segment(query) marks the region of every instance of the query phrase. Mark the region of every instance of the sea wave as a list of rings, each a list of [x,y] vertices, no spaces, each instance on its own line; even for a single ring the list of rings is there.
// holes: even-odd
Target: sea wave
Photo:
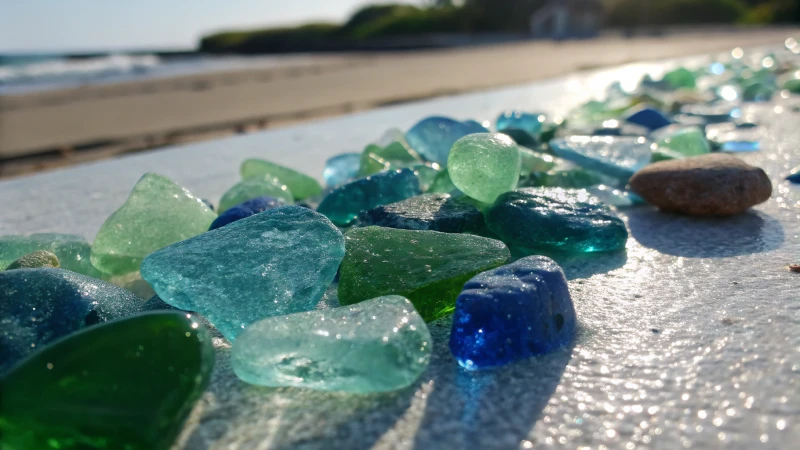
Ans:
[[[161,57],[151,54],[134,55],[118,54],[111,54],[107,56],[83,58],[71,58],[61,57],[39,58],[33,57],[5,58],[0,66],[0,84],[6,91],[25,90],[25,86],[35,90],[42,85],[55,84],[61,85],[91,83],[118,76],[144,74],[158,68],[162,63]]]

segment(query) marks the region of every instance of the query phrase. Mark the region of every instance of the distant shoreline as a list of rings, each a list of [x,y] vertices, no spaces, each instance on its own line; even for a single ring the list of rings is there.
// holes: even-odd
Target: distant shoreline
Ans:
[[[788,36],[800,36],[800,28],[780,28],[727,31],[698,31],[661,37],[641,37],[630,39],[614,36],[578,41],[528,41],[476,47],[421,51],[315,55],[296,55],[293,64],[201,73],[100,85],[89,85],[36,93],[0,96],[0,176],[7,176],[167,145],[272,127],[322,117],[444,95],[450,95],[522,83],[612,65],[729,50],[737,46],[781,45]],[[547,110],[547,105],[519,105],[523,108]]]

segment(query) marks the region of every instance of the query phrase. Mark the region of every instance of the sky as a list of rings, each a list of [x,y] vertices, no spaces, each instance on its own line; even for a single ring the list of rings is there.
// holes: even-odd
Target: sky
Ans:
[[[216,30],[302,23],[306,21],[343,21],[357,8],[367,3],[377,3],[364,0],[0,0],[0,52],[47,52],[151,49],[190,49],[195,47],[200,36]],[[419,4],[422,0],[394,0],[398,2]]]

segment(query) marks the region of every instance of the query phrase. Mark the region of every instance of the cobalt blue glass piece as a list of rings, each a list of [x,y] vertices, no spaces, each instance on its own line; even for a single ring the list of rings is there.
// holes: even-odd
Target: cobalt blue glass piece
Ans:
[[[86,326],[135,314],[139,311],[141,300],[132,293],[95,278],[85,276],[66,270],[55,268],[39,268],[35,269],[22,269],[0,272],[0,358],[0,373],[22,358],[48,343],[79,330]]]
[[[327,217],[335,224],[341,226],[350,224],[360,212],[384,205],[401,201],[422,194],[419,179],[413,170],[405,168],[404,169],[383,171],[377,174],[350,182],[331,191],[321,202],[317,211]]]
[[[213,230],[229,224],[236,221],[261,212],[277,208],[286,205],[285,201],[267,196],[263,196],[248,200],[225,211],[214,220],[208,230]]]
[[[476,122],[463,122],[445,117],[433,116],[424,119],[413,126],[406,134],[407,143],[424,158],[428,161],[435,162],[443,165],[447,163],[450,147],[460,138],[470,134],[488,132],[485,128]]]
[[[333,157],[327,160],[324,168],[323,175],[325,182],[328,187],[335,187],[345,183],[357,177],[360,166],[361,153],[345,153]]]
[[[478,274],[468,281],[457,298],[449,346],[452,353],[461,366],[469,370],[502,365],[552,351],[570,342],[576,326],[576,316],[564,273],[554,261],[544,256],[530,256],[504,266]]]
[[[629,115],[625,119],[627,122],[642,126],[652,131],[669,125],[673,122],[661,112],[653,108],[643,108]]]

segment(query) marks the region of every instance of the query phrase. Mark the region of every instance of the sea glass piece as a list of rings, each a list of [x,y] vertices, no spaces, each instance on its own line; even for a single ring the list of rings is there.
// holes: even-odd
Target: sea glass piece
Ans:
[[[85,276],[67,270],[54,268],[12,269],[0,273],[0,373],[22,358],[54,340],[74,332],[86,326],[135,314],[138,310],[141,300],[132,293],[95,278]]]
[[[530,256],[509,264],[478,274],[467,282],[457,299],[450,339],[450,349],[460,366],[468,370],[504,365],[533,356],[550,352],[569,343],[573,337],[576,325],[576,316],[564,273],[554,261],[544,256]]]
[[[228,224],[264,211],[273,209],[287,205],[284,200],[268,197],[256,197],[226,210],[216,218],[209,228],[211,230],[224,226]]]
[[[446,165],[451,146],[459,139],[470,134],[488,132],[484,127],[474,123],[466,123],[445,117],[433,116],[424,119],[417,123],[406,133],[406,140],[411,147],[426,160]]]
[[[454,143],[449,156],[447,164],[448,173],[454,185],[465,194],[484,203],[490,203],[501,194],[516,188],[519,179],[521,163],[521,157],[518,147],[514,141],[504,134],[498,133],[479,133],[463,137]]]
[[[294,200],[302,200],[310,197],[319,196],[322,192],[322,188],[317,180],[309,176],[284,166],[260,159],[248,159],[243,162],[240,170],[242,178],[249,178],[253,177],[261,179],[268,178],[276,178],[283,184],[287,186],[292,195]]]
[[[531,248],[538,248],[569,252],[597,252],[618,250],[625,247],[628,235],[624,222],[605,206],[591,203],[585,191],[554,188],[524,188],[501,195],[486,212],[486,220],[488,228],[509,245]]]
[[[332,309],[312,311],[264,319],[249,326],[233,344],[231,360],[234,371],[240,379],[252,384],[275,387],[290,386],[326,391],[336,391],[363,394],[392,391],[406,387],[415,382],[428,366],[433,342],[426,325],[409,300],[399,296],[384,296],[352,305]]]
[[[182,310],[197,312],[208,319],[231,342],[247,325],[266,317],[310,310],[314,308],[334,278],[344,254],[344,242],[340,231],[321,214],[299,206],[286,206],[254,215],[154,252],[144,260],[141,270],[142,276],[165,302]]]
[[[642,137],[585,136],[572,136],[565,138],[552,139],[550,145],[556,155],[588,169],[600,172],[624,182],[628,179],[637,171],[649,163],[652,157],[652,143]]]
[[[144,257],[160,248],[205,232],[217,216],[207,205],[188,191],[165,177],[148,172],[137,182],[125,203],[107,219],[98,232],[91,249],[91,263],[106,274],[121,275],[137,271]],[[62,259],[63,268],[68,268]]]
[[[363,226],[378,226],[391,228],[415,230],[429,230],[452,233],[477,233],[484,228],[483,217],[479,209],[472,205],[454,198],[447,194],[428,193],[395,203],[381,206],[360,213],[358,219],[359,224]]]
[[[455,234],[430,231],[404,230],[378,227],[354,228],[345,234],[346,254],[341,266],[338,293],[341,304],[347,305],[386,295],[400,295],[411,300],[417,310],[427,322],[451,314],[457,296],[466,281],[477,273],[502,265],[510,258],[509,250],[503,243],[493,239],[463,234]]]
[[[394,203],[421,194],[421,190],[418,178],[414,171],[410,169],[399,169],[386,171],[342,185],[329,193],[320,204],[317,210],[329,218],[334,224],[343,226],[352,222],[360,212],[382,205]]]
[[[271,197],[281,200],[287,204],[292,204],[294,201],[294,195],[287,185],[283,183],[277,178],[268,175],[263,178],[254,176],[244,179],[236,184],[223,194],[220,200],[218,208],[219,215],[223,213],[230,208],[252,199],[260,197]]]
[[[55,342],[32,355],[4,377],[0,383],[0,446],[4,449],[90,449],[170,450],[190,412],[208,384],[214,361],[213,349],[207,333],[199,323],[178,312],[156,312],[122,319],[89,328]]]
[[[345,153],[333,157],[327,160],[325,166],[323,173],[323,177],[328,187],[336,187],[349,181],[357,177],[360,165],[361,153]]]

